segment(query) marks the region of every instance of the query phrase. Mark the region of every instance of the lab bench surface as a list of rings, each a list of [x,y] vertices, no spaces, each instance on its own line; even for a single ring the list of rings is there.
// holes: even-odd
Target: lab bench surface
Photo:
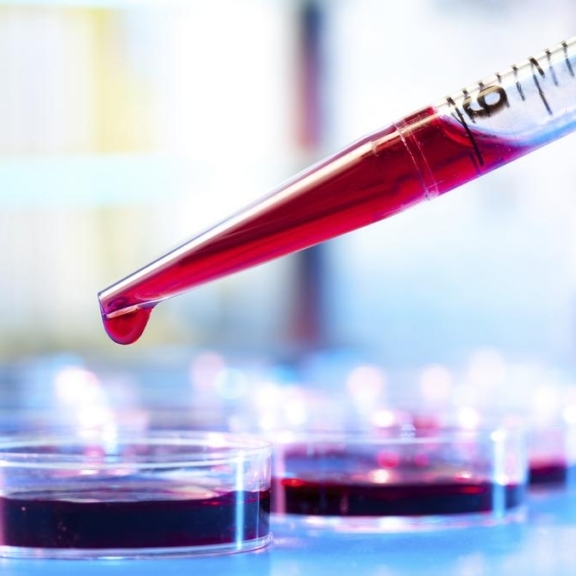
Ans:
[[[274,526],[274,539],[270,546],[258,552],[213,557],[117,561],[25,560],[7,559],[0,561],[0,576],[75,576],[79,574],[83,576],[187,576],[191,575],[228,576],[336,576],[340,575],[363,576],[406,576],[410,575],[475,576],[483,575],[498,576],[576,576],[576,491],[551,491],[531,495],[528,517],[525,523],[490,527],[458,528],[413,533],[371,535],[311,532],[280,526]]]

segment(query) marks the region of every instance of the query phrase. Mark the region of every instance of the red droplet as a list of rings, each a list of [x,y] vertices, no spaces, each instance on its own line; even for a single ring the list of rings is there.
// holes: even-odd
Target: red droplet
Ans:
[[[148,322],[152,309],[152,307],[143,309],[139,308],[132,312],[110,318],[103,315],[103,321],[105,329],[108,335],[114,342],[125,345],[134,343],[140,338]]]

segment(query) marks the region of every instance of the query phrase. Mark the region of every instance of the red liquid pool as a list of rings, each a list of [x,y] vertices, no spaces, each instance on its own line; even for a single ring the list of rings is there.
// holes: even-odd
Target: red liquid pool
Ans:
[[[530,151],[528,147],[473,130],[458,116],[451,118],[438,115],[433,108],[427,108],[403,120],[402,135],[395,125],[370,135],[298,176],[251,206],[136,273],[128,279],[100,293],[99,297],[105,329],[113,340],[122,344],[130,344],[139,338],[146,326],[151,310],[158,302],[209,281],[314,245],[388,217],[428,198],[449,191]]]
[[[570,476],[574,477],[575,471],[574,467],[570,467],[564,461],[540,461],[529,464],[529,481],[530,485],[563,485],[568,483]]]
[[[187,498],[185,491],[168,491],[159,493],[155,490],[149,494],[113,488],[95,488],[84,491],[61,489],[19,493],[0,497],[0,546],[44,548],[105,549],[132,549],[190,547],[225,544],[262,538],[269,534],[270,491],[254,492],[230,492],[203,498]]]
[[[375,484],[308,480],[296,478],[276,479],[273,484],[276,493],[273,497],[272,512],[301,515],[336,516],[420,516],[466,514],[490,512],[496,509],[509,509],[517,507],[524,502],[525,488],[518,485],[500,485],[485,481],[447,481],[424,483],[386,484]]]

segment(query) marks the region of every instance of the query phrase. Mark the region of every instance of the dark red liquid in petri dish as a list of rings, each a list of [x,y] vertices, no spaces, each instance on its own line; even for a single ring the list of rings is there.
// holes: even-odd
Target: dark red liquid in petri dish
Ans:
[[[476,131],[454,119],[437,115],[433,108],[426,108],[404,119],[403,137],[394,125],[370,135],[301,174],[242,212],[197,238],[183,250],[178,249],[152,264],[149,273],[145,267],[137,273],[137,278],[110,294],[100,293],[100,302],[105,329],[113,340],[122,344],[132,343],[140,337],[148,321],[152,307],[160,301],[212,280],[311,246],[391,216],[435,194],[442,194],[500,166],[530,151],[527,147]],[[129,313],[114,316],[114,312],[125,311]]]
[[[295,478],[278,479],[273,482],[276,494],[273,498],[272,511],[297,515],[342,516],[408,516],[470,514],[488,512],[498,509],[512,509],[524,502],[525,490],[523,486],[515,485],[500,485],[486,481],[441,481],[425,483],[377,484],[306,480]]]
[[[98,488],[84,492],[61,489],[19,493],[0,497],[0,545],[13,547],[95,549],[140,549],[209,546],[263,538],[269,534],[270,491],[252,492],[234,491],[203,498],[187,498],[185,494],[173,491],[138,494],[138,500],[133,493],[125,494],[117,488]]]
[[[529,465],[529,481],[530,485],[563,485],[568,483],[570,477],[574,477],[576,470],[572,467],[568,466],[566,462],[558,460],[544,461],[531,462]]]

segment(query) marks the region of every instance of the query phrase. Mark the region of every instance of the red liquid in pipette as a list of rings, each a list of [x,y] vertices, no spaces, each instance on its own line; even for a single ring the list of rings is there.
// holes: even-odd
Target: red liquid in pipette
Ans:
[[[102,307],[104,326],[109,336],[118,343],[129,344],[137,340],[144,330],[154,305],[164,299],[203,283],[311,246],[388,217],[435,194],[442,194],[529,152],[531,148],[477,131],[455,119],[438,116],[432,107],[421,111],[403,120],[409,128],[409,136],[405,141],[393,126],[371,135],[299,176],[293,181],[306,183],[300,188],[291,188],[292,183],[288,183],[286,197],[273,193],[275,201],[262,204],[262,209],[254,210],[221,230],[215,229],[215,234],[149,276],[144,275],[137,283],[130,284]],[[350,161],[350,150],[357,150],[367,142],[373,143]],[[435,189],[429,190],[431,181]]]

